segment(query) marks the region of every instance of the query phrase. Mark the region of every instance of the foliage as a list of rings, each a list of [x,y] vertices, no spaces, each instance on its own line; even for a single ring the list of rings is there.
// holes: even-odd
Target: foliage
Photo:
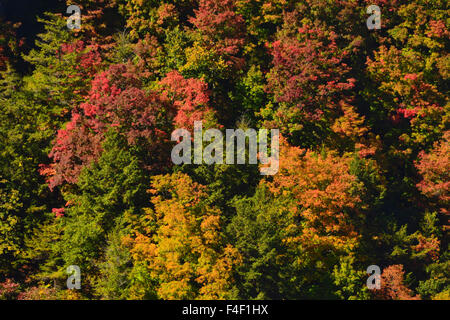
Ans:
[[[28,14],[22,20],[0,19],[0,299],[449,299],[449,75],[449,20],[448,0],[387,1],[383,0],[198,0],[78,0],[82,15],[81,30],[67,29],[65,12],[55,12],[46,1],[31,22]],[[203,121],[203,129],[280,129],[279,172],[273,176],[261,176],[257,164],[193,164],[173,165],[170,160],[173,130],[183,128],[192,132],[194,121]],[[82,290],[66,290],[67,266],[76,265],[81,268]],[[382,289],[368,290],[366,267],[375,264],[382,269]],[[367,6],[380,5],[382,24],[381,30],[367,30]],[[42,28],[19,28],[21,23],[37,22]]]

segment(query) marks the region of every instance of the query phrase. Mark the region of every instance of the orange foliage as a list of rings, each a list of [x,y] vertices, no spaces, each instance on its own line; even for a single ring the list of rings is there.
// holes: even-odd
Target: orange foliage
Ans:
[[[402,265],[391,265],[383,270],[381,277],[381,289],[372,291],[376,299],[385,300],[420,300],[420,296],[412,296],[412,291],[404,285],[404,273]]]

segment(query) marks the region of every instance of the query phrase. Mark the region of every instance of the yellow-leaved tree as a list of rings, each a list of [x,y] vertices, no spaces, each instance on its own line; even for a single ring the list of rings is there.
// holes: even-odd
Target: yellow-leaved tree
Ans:
[[[125,239],[125,243],[130,246],[134,264],[134,280],[130,293],[132,298],[187,299],[230,299],[235,297],[231,275],[233,268],[239,264],[241,259],[236,249],[226,244],[221,229],[222,220],[220,211],[206,202],[206,187],[194,182],[187,174],[176,173],[169,175],[157,176],[152,179],[152,187],[149,191],[153,196],[152,201],[154,208],[148,209],[140,224],[140,230],[135,229],[133,235]]]

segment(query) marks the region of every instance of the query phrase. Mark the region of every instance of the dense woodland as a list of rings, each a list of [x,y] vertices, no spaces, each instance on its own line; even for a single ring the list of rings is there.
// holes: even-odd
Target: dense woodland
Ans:
[[[3,0],[0,23],[0,299],[450,299],[449,222],[450,157],[449,104],[450,53],[449,2],[442,0],[129,0],[34,1],[34,6],[14,6],[14,1]],[[258,165],[173,165],[170,156],[172,148],[171,133],[178,128],[192,129],[194,120],[202,120],[204,128],[278,128],[281,134],[279,172],[272,176],[261,176]],[[78,4],[82,11],[81,30],[68,29],[66,9],[69,4]],[[381,7],[381,29],[369,30],[366,24],[370,4]],[[67,289],[67,268],[73,264],[81,269],[81,289]],[[367,289],[369,265],[378,265],[381,269],[381,289]]]

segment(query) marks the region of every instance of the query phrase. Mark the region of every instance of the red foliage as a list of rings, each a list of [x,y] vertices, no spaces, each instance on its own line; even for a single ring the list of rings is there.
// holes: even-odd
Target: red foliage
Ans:
[[[110,49],[113,45],[114,47],[113,38],[110,31],[115,30],[112,26],[117,22],[113,20],[115,17],[111,17],[110,13],[112,8],[117,8],[117,0],[79,0],[75,3],[81,8],[82,20],[82,28],[79,30],[74,30],[74,32],[82,34],[84,39],[93,44],[97,44],[102,49]],[[74,4],[72,1],[66,1],[67,6]],[[106,13],[108,9],[109,16],[107,13]]]
[[[23,292],[20,293],[17,299],[20,300],[56,300],[57,298],[57,289],[44,286],[45,287],[32,287]]]
[[[52,213],[54,213],[56,218],[59,218],[64,216],[65,208],[53,208],[52,211]]]
[[[440,20],[436,21],[437,20],[430,20],[429,25],[430,25],[430,29],[427,33],[428,38],[429,37],[446,38],[448,39],[450,36],[450,32],[447,28],[444,21]]]
[[[436,201],[436,205],[440,208],[441,213],[448,215],[450,214],[449,210],[448,210],[450,198],[450,181],[449,177],[450,167],[450,131],[446,131],[441,141],[436,142],[433,148],[429,153],[421,152],[419,156],[419,160],[416,164],[416,166],[423,179],[417,186],[421,191],[424,194],[429,197],[432,201]]]
[[[140,89],[140,81],[128,71],[126,65],[112,65],[108,71],[101,73],[93,80],[88,102],[82,104],[72,112],[72,118],[65,129],[59,130],[55,144],[50,154],[53,159],[52,171],[44,170],[53,174],[49,182],[50,189],[64,182],[75,183],[82,168],[101,156],[104,135],[108,129],[114,128],[127,138],[128,143],[132,145],[138,144],[145,147],[148,152],[153,153],[154,163],[146,165],[150,169],[155,168],[161,165],[163,154],[160,147],[168,138],[164,128],[159,127],[160,123],[164,123],[164,117],[171,116],[172,107],[169,103],[154,92],[147,93]]]
[[[404,54],[401,50],[394,47],[387,47],[383,45],[375,55],[375,59],[367,58],[367,68],[377,82],[385,93],[391,96],[394,103],[386,104],[395,108],[390,109],[395,112],[391,119],[397,124],[401,118],[412,119],[412,123],[417,122],[417,118],[432,117],[431,115],[435,113],[443,113],[444,109],[442,106],[443,97],[435,85],[427,82],[426,78],[422,72],[412,72],[404,67],[408,63],[412,64],[412,61],[405,61]]]

